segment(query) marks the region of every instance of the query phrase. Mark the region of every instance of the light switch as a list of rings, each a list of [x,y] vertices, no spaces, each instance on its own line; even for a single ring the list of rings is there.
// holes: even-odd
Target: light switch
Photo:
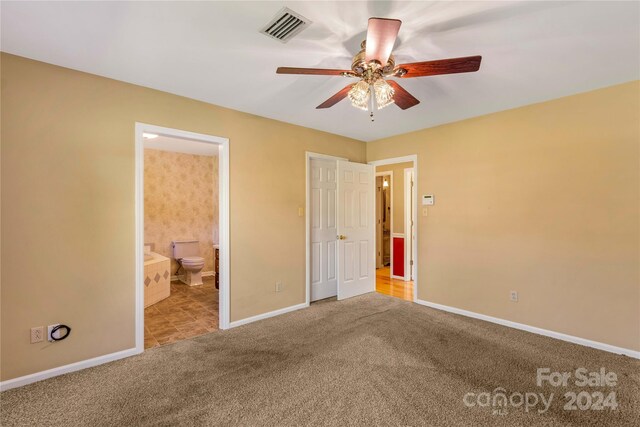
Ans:
[[[428,209],[427,207],[423,207],[422,212],[422,216],[427,217],[428,213]]]

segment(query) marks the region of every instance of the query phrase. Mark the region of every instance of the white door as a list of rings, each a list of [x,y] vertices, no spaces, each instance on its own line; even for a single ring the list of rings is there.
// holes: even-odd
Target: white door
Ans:
[[[366,293],[375,291],[375,235],[374,184],[375,174],[373,165],[362,164],[343,161],[337,161],[337,185],[338,201],[337,205],[338,249],[338,280],[337,289],[338,299],[343,299]]]
[[[311,195],[310,205],[311,265],[311,301],[337,296],[337,229],[336,222],[337,218],[336,205],[337,200],[336,173],[336,160],[311,159],[310,191]]]

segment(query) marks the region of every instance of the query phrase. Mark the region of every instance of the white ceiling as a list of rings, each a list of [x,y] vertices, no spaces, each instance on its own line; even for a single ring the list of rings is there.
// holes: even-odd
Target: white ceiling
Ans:
[[[638,79],[640,74],[640,2],[579,2],[267,2],[1,2],[1,50],[10,53],[173,93],[250,113],[368,141],[397,134]],[[316,106],[353,80],[340,77],[275,75],[277,66],[347,68],[366,32],[367,19],[372,16],[402,19],[403,23],[394,52],[398,63],[481,54],[483,59],[479,73],[404,79],[399,82],[422,102],[417,107],[404,111],[393,105],[377,113],[372,124],[366,112],[352,108],[346,100],[327,110],[315,110]],[[312,20],[313,24],[285,45],[258,32],[284,5]]]

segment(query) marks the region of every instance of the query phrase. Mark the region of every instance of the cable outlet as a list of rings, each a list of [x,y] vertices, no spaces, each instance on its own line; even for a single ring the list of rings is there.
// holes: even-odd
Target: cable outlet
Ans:
[[[283,290],[283,286],[282,282],[276,282],[275,287],[275,291],[277,292],[281,292]]]
[[[518,292],[516,291],[510,291],[510,300],[514,302],[517,302],[518,300]]]
[[[48,341],[53,342],[55,341],[52,336],[52,329],[59,325],[60,324],[55,324],[51,325],[48,325],[47,336]],[[60,338],[60,331],[56,331],[55,333],[56,335],[55,336],[56,338]]]
[[[37,326],[39,327],[35,327],[31,328],[31,332],[30,343],[35,343],[42,342],[44,339],[44,326]]]

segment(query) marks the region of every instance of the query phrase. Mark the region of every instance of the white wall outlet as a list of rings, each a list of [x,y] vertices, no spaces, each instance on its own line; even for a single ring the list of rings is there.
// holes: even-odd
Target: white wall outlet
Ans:
[[[299,217],[303,217],[304,215],[304,209],[303,207],[299,207],[298,210],[298,215]]]
[[[37,326],[39,327],[35,327],[31,328],[30,343],[35,343],[42,342],[44,339],[44,326]]]
[[[514,302],[517,302],[518,300],[518,292],[516,291],[510,291],[510,300]]]
[[[281,292],[283,290],[283,286],[282,282],[276,282],[275,287],[275,291],[277,292]]]
[[[48,341],[53,342],[54,342],[54,340],[52,336],[52,329],[60,324],[51,324],[53,325],[48,325],[47,330],[47,337]],[[56,331],[55,334],[56,334],[56,338],[60,338],[60,331]]]

